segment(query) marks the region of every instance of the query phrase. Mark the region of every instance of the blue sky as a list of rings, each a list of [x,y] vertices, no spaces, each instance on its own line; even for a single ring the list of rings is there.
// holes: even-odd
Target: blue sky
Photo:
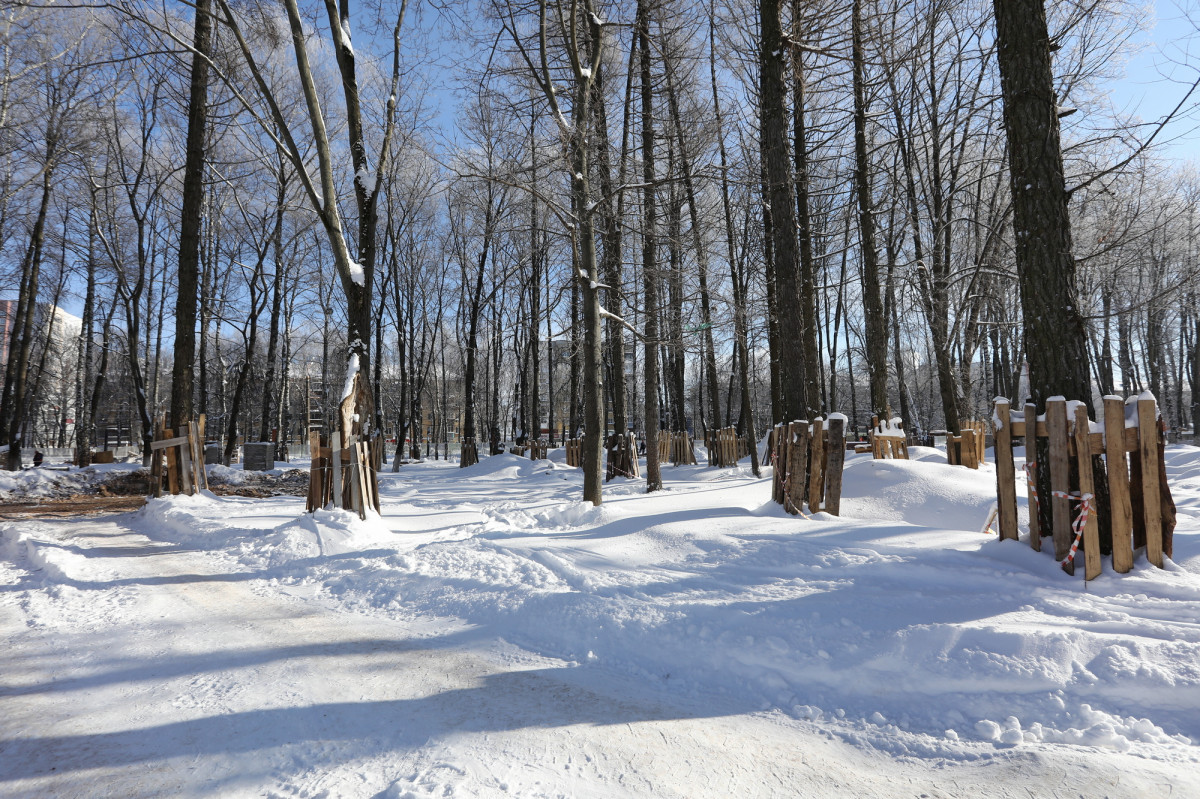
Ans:
[[[1180,60],[1190,51],[1195,62],[1200,55],[1200,39],[1184,11],[1191,6],[1195,20],[1200,24],[1200,10],[1194,0],[1156,0],[1153,4],[1157,19],[1154,28],[1138,40],[1148,46],[1128,63],[1126,79],[1113,86],[1113,98],[1118,107],[1134,112],[1147,121],[1159,119],[1174,108],[1196,76],[1195,71],[1172,64],[1171,60]],[[1180,160],[1200,160],[1200,134],[1192,129],[1200,125],[1200,118],[1175,120],[1166,132],[1179,138],[1168,146],[1169,155]]]

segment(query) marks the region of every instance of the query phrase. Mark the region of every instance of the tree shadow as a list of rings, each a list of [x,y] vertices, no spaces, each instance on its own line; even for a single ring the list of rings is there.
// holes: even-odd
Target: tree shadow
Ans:
[[[65,774],[99,767],[108,768],[156,762],[182,757],[253,755],[260,758],[270,750],[302,749],[293,754],[314,769],[333,767],[351,754],[355,759],[420,747],[432,739],[458,734],[560,728],[576,725],[608,725],[733,715],[752,708],[690,708],[624,700],[600,693],[565,674],[578,669],[552,668],[489,674],[474,685],[414,698],[352,702],[340,702],[247,710],[118,731],[25,737],[0,742],[0,783]]]

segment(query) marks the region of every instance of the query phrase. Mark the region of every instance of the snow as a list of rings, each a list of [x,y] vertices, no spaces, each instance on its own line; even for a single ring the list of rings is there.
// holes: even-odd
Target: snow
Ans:
[[[303,498],[173,497],[153,500],[138,513],[93,518],[0,520],[0,639],[6,653],[0,735],[0,793],[7,796],[616,796],[1047,796],[1069,783],[1073,795],[1126,797],[1200,794],[1200,448],[1167,449],[1167,469],[1179,511],[1174,561],[1156,570],[1140,555],[1129,575],[1106,572],[1091,584],[1066,576],[1048,554],[977,532],[995,500],[995,471],[948,466],[938,450],[912,446],[908,462],[847,454],[841,516],[792,517],[770,500],[770,478],[755,479],[747,468],[667,467],[664,490],[646,496],[642,480],[613,480],[599,508],[580,501],[582,472],[551,460],[493,455],[464,470],[446,461],[411,464],[379,475],[384,512],[365,521],[340,510],[303,514]],[[0,502],[45,488],[49,479],[95,481],[96,471],[5,477]]]
[[[349,269],[352,282],[359,286],[365,286],[365,270],[362,264],[353,260],[349,260]]]
[[[369,195],[374,192],[376,184],[376,175],[364,166],[359,169],[356,173],[356,180],[362,187],[365,193]],[[362,285],[360,281],[356,280],[355,282]],[[361,264],[359,268],[361,271]]]
[[[360,370],[360,361],[357,353],[352,352],[349,357],[345,380],[340,399],[339,404],[352,396],[354,392],[354,379]]]

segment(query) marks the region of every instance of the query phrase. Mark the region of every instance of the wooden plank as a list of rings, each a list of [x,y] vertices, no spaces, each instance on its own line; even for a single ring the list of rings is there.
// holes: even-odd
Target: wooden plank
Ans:
[[[1026,435],[1025,442],[1026,462],[1030,468],[1028,494],[1028,501],[1030,536],[1031,547],[1036,551],[1041,551],[1041,539],[1042,535],[1038,507],[1039,502],[1036,491],[1037,482],[1036,439],[1036,432],[1038,424],[1035,404],[1029,403],[1024,406],[1025,423],[1034,425],[1035,436]]]
[[[177,465],[176,446],[172,446],[165,449],[168,489],[171,495],[177,495],[180,491]],[[170,437],[174,437],[174,432],[171,428],[164,429],[164,435]]]
[[[350,447],[351,453],[348,466],[350,487],[351,509],[359,515],[360,519],[365,519],[363,480],[364,457],[360,442],[355,441]]]
[[[786,505],[786,498],[784,490],[784,482],[786,478],[787,465],[783,458],[786,453],[787,443],[785,439],[787,426],[780,424],[775,426],[771,434],[771,458],[773,467],[772,494],[775,502],[782,505]]]
[[[342,447],[343,447],[341,431],[334,430],[331,435],[332,461],[332,501],[335,507],[343,507]]]
[[[204,446],[206,431],[206,414],[200,414],[197,423],[197,438],[199,453],[199,461],[200,467],[199,471],[201,476],[202,486],[205,490],[209,490],[209,484],[207,478],[207,467],[204,450]]]
[[[823,420],[819,418],[810,425],[810,446],[808,492],[808,502],[810,511],[815,512],[821,508],[824,490],[824,478],[826,462],[825,443]]]
[[[1163,569],[1162,528],[1162,513],[1160,487],[1160,465],[1158,456],[1157,409],[1156,401],[1152,399],[1139,399],[1137,403],[1138,413],[1139,454],[1141,469],[1143,503],[1146,532],[1146,558],[1155,566]]]
[[[194,488],[198,492],[206,488],[203,449],[203,444],[199,437],[199,430],[196,421],[189,422],[191,456]]]
[[[1099,549],[1098,524],[1096,509],[1092,453],[1090,446],[1090,424],[1086,408],[1080,404],[1075,410],[1075,428],[1074,435],[1077,452],[1077,462],[1079,477],[1079,489],[1081,496],[1092,495],[1091,506],[1083,531],[1082,544],[1084,551],[1084,581],[1092,580],[1101,574],[1101,562]]]
[[[318,432],[309,430],[308,441],[310,456],[310,476],[308,492],[306,498],[306,512],[313,512],[318,506],[320,487],[320,477],[319,458],[320,446]]]
[[[1016,491],[1015,484],[1015,468],[1012,449],[1013,426],[1010,420],[1011,409],[1007,399],[1002,402],[998,400],[995,405],[995,415],[998,421],[995,434],[995,452],[1000,540],[1018,540]]]
[[[1112,562],[1114,571],[1125,574],[1131,570],[1133,561],[1132,548],[1132,514],[1130,502],[1128,465],[1125,447],[1124,403],[1121,399],[1113,397],[1104,399],[1105,451],[1110,509],[1109,514],[1112,533]]]
[[[1052,492],[1068,493],[1070,489],[1069,476],[1069,436],[1066,412],[1066,402],[1062,400],[1054,400],[1046,402],[1046,420],[1049,436],[1050,482]],[[1049,498],[1043,497],[1043,501],[1050,500],[1052,512],[1052,528],[1056,559],[1061,561],[1067,556],[1072,539],[1069,499],[1052,494]]]
[[[961,465],[973,469],[978,469],[979,465],[978,460],[976,439],[977,435],[977,431],[968,427],[962,431],[960,452],[961,458]]]
[[[788,426],[788,510],[793,513],[800,513],[806,499],[807,489],[806,476],[808,468],[809,436],[809,424],[805,421],[795,421]],[[810,506],[810,511],[814,509]]]
[[[190,439],[186,434],[181,436],[175,436],[162,440],[158,440],[152,441],[151,446],[152,451],[176,447],[187,444]]]
[[[152,450],[151,478],[150,489],[150,494],[154,497],[162,497],[163,451]],[[165,428],[165,416],[156,421],[155,434],[155,438],[160,439],[165,437],[163,431]]]
[[[182,430],[187,431],[184,444],[178,447],[179,466],[182,490],[186,495],[193,495],[195,491],[193,480],[193,470],[191,453],[192,445],[190,434],[190,421],[184,421]]]
[[[842,476],[846,449],[844,431],[846,422],[839,418],[829,419],[827,448],[828,454],[824,510],[833,515],[840,515],[840,499],[842,487]]]

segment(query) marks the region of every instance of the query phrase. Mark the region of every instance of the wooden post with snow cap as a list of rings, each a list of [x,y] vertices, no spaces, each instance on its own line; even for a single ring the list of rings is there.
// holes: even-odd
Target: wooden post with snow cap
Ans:
[[[1009,400],[1001,396],[994,399],[995,453],[996,466],[999,527],[999,540],[1018,540],[1015,471],[1012,448],[1013,435]]]
[[[842,487],[842,477],[845,455],[845,433],[846,417],[840,413],[831,413],[828,418],[828,453],[824,510],[833,515],[840,515],[840,499]]]
[[[1042,532],[1038,510],[1040,502],[1037,492],[1037,439],[1038,417],[1034,403],[1028,403],[1024,406],[1025,442],[1026,465],[1029,471],[1027,477],[1030,542],[1032,548],[1036,551],[1040,551]]]
[[[1131,570],[1133,561],[1132,546],[1132,513],[1130,501],[1129,473],[1125,441],[1125,404],[1123,398],[1116,396],[1105,396],[1104,402],[1105,451],[1110,508],[1109,513],[1112,536],[1112,562],[1114,571],[1125,574]]]
[[[808,461],[809,447],[809,426],[807,421],[799,420],[786,425],[787,455],[785,463],[787,485],[785,507],[790,513],[800,513],[807,496],[806,474],[809,467]],[[810,511],[815,508],[810,503]]]
[[[1075,406],[1074,423],[1074,438],[1078,466],[1080,499],[1078,510],[1081,515],[1087,510],[1082,538],[1085,564],[1084,575],[1085,581],[1100,576],[1101,566],[1092,457],[1090,421],[1085,406],[1081,403]]]
[[[1156,398],[1149,392],[1145,392],[1137,398],[1138,428],[1138,454],[1140,461],[1143,505],[1146,535],[1146,558],[1155,566],[1163,568],[1162,524],[1161,479],[1158,450],[1157,407]]]
[[[1070,505],[1066,495],[1069,491],[1069,437],[1065,398],[1055,397],[1046,401],[1046,422],[1049,440],[1050,479],[1051,497],[1043,497],[1041,501],[1050,501],[1052,512],[1052,528],[1056,559],[1063,560],[1067,557],[1072,539]]]
[[[808,502],[810,509],[814,511],[820,508],[824,493],[825,455],[825,441],[823,419],[818,416],[811,424],[811,452],[809,460],[809,489]]]

